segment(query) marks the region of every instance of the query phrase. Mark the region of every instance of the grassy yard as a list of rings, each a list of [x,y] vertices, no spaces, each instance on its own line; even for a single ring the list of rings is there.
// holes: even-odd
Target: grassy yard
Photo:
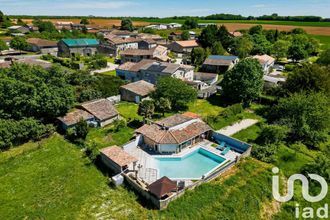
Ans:
[[[233,135],[233,137],[242,141],[249,143],[254,142],[257,138],[261,130],[261,128],[259,124],[256,124],[246,129],[242,130],[239,132]]]
[[[130,140],[133,136],[134,132],[134,129],[129,127],[122,128],[117,131],[114,131],[114,126],[110,125],[107,126],[102,128],[94,128],[90,130],[85,141],[90,144],[95,144],[99,149],[110,146],[114,145],[118,145],[119,146],[124,144]]]
[[[0,215],[2,219],[91,219],[87,216],[93,213],[95,219],[97,215],[106,215],[106,218],[127,218],[136,216],[144,211],[136,201],[136,196],[122,188],[116,189],[109,188],[107,184],[107,180],[83,155],[80,149],[66,141],[60,135],[55,135],[38,143],[30,143],[0,154]],[[112,207],[108,209],[117,210],[109,213],[102,213],[102,207]],[[98,207],[97,211],[94,206]],[[101,198],[101,203],[98,203]]]
[[[115,76],[116,76],[116,70],[111,70],[113,71],[108,71],[100,73],[98,74],[102,75]]]
[[[214,105],[207,100],[202,99],[198,99],[196,102],[192,103],[189,104],[189,108],[188,111],[198,114],[203,117],[211,116],[215,116],[219,114],[225,108],[219,107],[221,106]]]
[[[56,135],[39,143],[30,143],[11,150],[0,155],[0,190],[1,194],[0,201],[0,216],[4,219],[123,219],[185,219],[206,218],[211,219],[216,218],[239,219],[248,212],[248,217],[257,219],[262,210],[262,204],[270,199],[271,191],[269,165],[250,159],[242,163],[237,171],[225,180],[221,178],[198,187],[193,191],[189,191],[181,198],[173,202],[167,210],[161,212],[143,207],[139,197],[135,193],[124,187],[113,188],[108,185],[107,178],[86,159],[80,149],[64,140],[61,136]]]
[[[141,121],[143,118],[137,114],[138,110],[138,104],[137,104],[130,102],[121,102],[117,105],[116,106],[117,111],[118,109],[119,114],[127,120],[137,120]]]

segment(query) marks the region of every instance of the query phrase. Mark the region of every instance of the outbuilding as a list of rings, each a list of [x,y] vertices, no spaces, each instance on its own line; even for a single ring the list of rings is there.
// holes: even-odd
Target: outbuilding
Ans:
[[[112,146],[104,148],[100,150],[100,156],[103,163],[114,172],[116,173],[120,173],[130,168],[135,171],[135,167],[138,160],[137,159],[126,152],[121,148],[115,145],[116,146]]]
[[[148,97],[149,94],[155,90],[155,86],[154,85],[143,80],[141,80],[136,82],[135,82],[124,85],[120,87],[121,99],[122,100],[138,103],[140,103],[144,98]]]

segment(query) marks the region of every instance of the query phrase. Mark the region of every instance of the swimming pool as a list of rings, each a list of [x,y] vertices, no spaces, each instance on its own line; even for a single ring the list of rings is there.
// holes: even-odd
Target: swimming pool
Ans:
[[[225,159],[206,150],[201,148],[200,148],[182,157],[155,157],[155,162],[158,169],[159,174],[159,178],[165,176],[166,176],[172,179],[200,179],[203,175],[207,176],[206,175],[218,167],[225,161]]]

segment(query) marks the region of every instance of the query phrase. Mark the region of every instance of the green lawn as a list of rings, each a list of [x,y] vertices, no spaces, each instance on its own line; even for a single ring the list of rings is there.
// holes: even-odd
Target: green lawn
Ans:
[[[113,71],[110,71],[99,73],[101,75],[116,76],[116,70],[111,70]]]
[[[134,132],[134,129],[129,127],[122,128],[117,131],[113,131],[113,127],[112,125],[108,125],[108,126],[101,128],[94,128],[90,130],[87,136],[86,141],[88,143],[92,144],[96,144],[97,148],[101,149],[102,148],[114,145],[118,145],[119,146],[124,144],[130,140],[133,136]]]
[[[117,106],[116,104],[116,108],[121,116],[125,118],[128,121],[133,120],[137,120],[142,121],[143,118],[137,114],[138,108],[138,104],[137,104],[130,102],[120,102]]]
[[[245,142],[249,143],[254,142],[257,138],[260,132],[261,132],[261,128],[259,124],[256,124],[246,129],[242,130],[239,132],[233,135],[233,137],[242,141]]]
[[[107,180],[89,161],[88,159],[83,156],[83,152],[75,146],[67,142],[59,134],[52,137],[39,143],[30,143],[0,154],[0,213],[1,219],[90,219],[89,216],[94,218],[98,215],[108,218],[125,218],[136,217],[145,211],[136,201],[136,196],[122,188],[114,189],[108,187]],[[103,213],[103,208],[108,208],[109,212]],[[7,155],[15,155],[14,158]]]
[[[189,108],[188,111],[199,114],[199,115],[203,117],[212,116],[218,115],[224,108],[220,107],[221,106],[214,105],[207,100],[202,99],[198,99],[196,102],[192,103],[189,104]]]

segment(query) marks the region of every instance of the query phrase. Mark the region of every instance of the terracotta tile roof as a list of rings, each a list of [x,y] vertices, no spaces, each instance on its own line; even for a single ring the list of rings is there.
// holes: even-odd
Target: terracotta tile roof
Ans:
[[[180,45],[182,47],[197,47],[199,46],[196,40],[188,40],[184,41],[176,41],[176,43]]]
[[[253,56],[253,58],[258,60],[260,63],[261,64],[263,65],[268,63],[272,63],[276,60],[274,58],[266,54],[262,55],[257,55]]]
[[[130,43],[136,43],[141,41],[143,39],[136,37],[132,37],[124,38],[115,36],[111,34],[109,35],[105,35],[104,38],[106,40],[111,44],[117,45],[121,44]]]
[[[168,177],[164,176],[151,184],[147,187],[150,192],[158,198],[160,199],[161,198],[167,194],[177,189],[177,182],[175,181],[170,180]]]
[[[159,122],[150,125],[146,124],[136,130],[136,133],[144,135],[158,144],[180,144],[208,131],[212,130],[207,124],[200,120],[195,120],[191,123],[183,127],[176,128],[170,129],[173,127],[189,121],[194,119],[187,116],[177,117],[175,115],[175,118],[173,117],[167,122],[169,126],[164,125],[163,127]],[[176,117],[181,123],[173,121]]]
[[[106,99],[99,99],[95,100],[83,103],[80,105],[83,109],[87,111],[93,115],[98,119],[102,121],[105,120],[112,118],[118,115],[118,113],[117,111],[110,101]]]
[[[125,63],[120,65],[117,69],[119,70],[123,70],[130,71],[132,67],[133,68],[137,63],[131,62],[127,62]]]
[[[155,86],[154,85],[143,80],[141,80],[136,82],[130,83],[126,85],[121,86],[121,90],[122,89],[128,90],[138,95],[142,96],[146,96],[155,90]]]
[[[201,117],[197,114],[192,112],[186,112],[181,115],[185,116],[196,119],[196,118],[200,118]]]
[[[137,159],[126,152],[121,148],[115,145],[116,146],[112,146],[105,148],[104,148],[99,151],[115,163],[121,167],[127,166],[134,162],[138,161]]]
[[[171,116],[155,122],[157,124],[161,126],[170,127],[172,127],[189,121],[193,119],[190,117],[188,117],[182,114],[176,114]]]
[[[73,111],[68,113],[64,116],[62,117],[58,117],[58,121],[59,119],[60,121],[68,126],[74,125],[74,124],[78,123],[81,119],[86,120],[93,119],[94,116],[91,114],[85,111],[80,109],[77,109]]]
[[[153,56],[160,53],[160,54],[166,52],[167,50],[167,48],[163,46],[157,45],[159,46],[154,47],[150,49],[128,49],[121,52],[120,55],[133,56]]]
[[[239,57],[235,56],[229,56],[215,55],[211,55],[204,61],[203,65],[207,65],[222,66],[229,66]]]
[[[38,38],[30,38],[26,40],[29,44],[33,44],[38,46],[41,47],[57,47],[57,43],[56,41],[52,41]]]

